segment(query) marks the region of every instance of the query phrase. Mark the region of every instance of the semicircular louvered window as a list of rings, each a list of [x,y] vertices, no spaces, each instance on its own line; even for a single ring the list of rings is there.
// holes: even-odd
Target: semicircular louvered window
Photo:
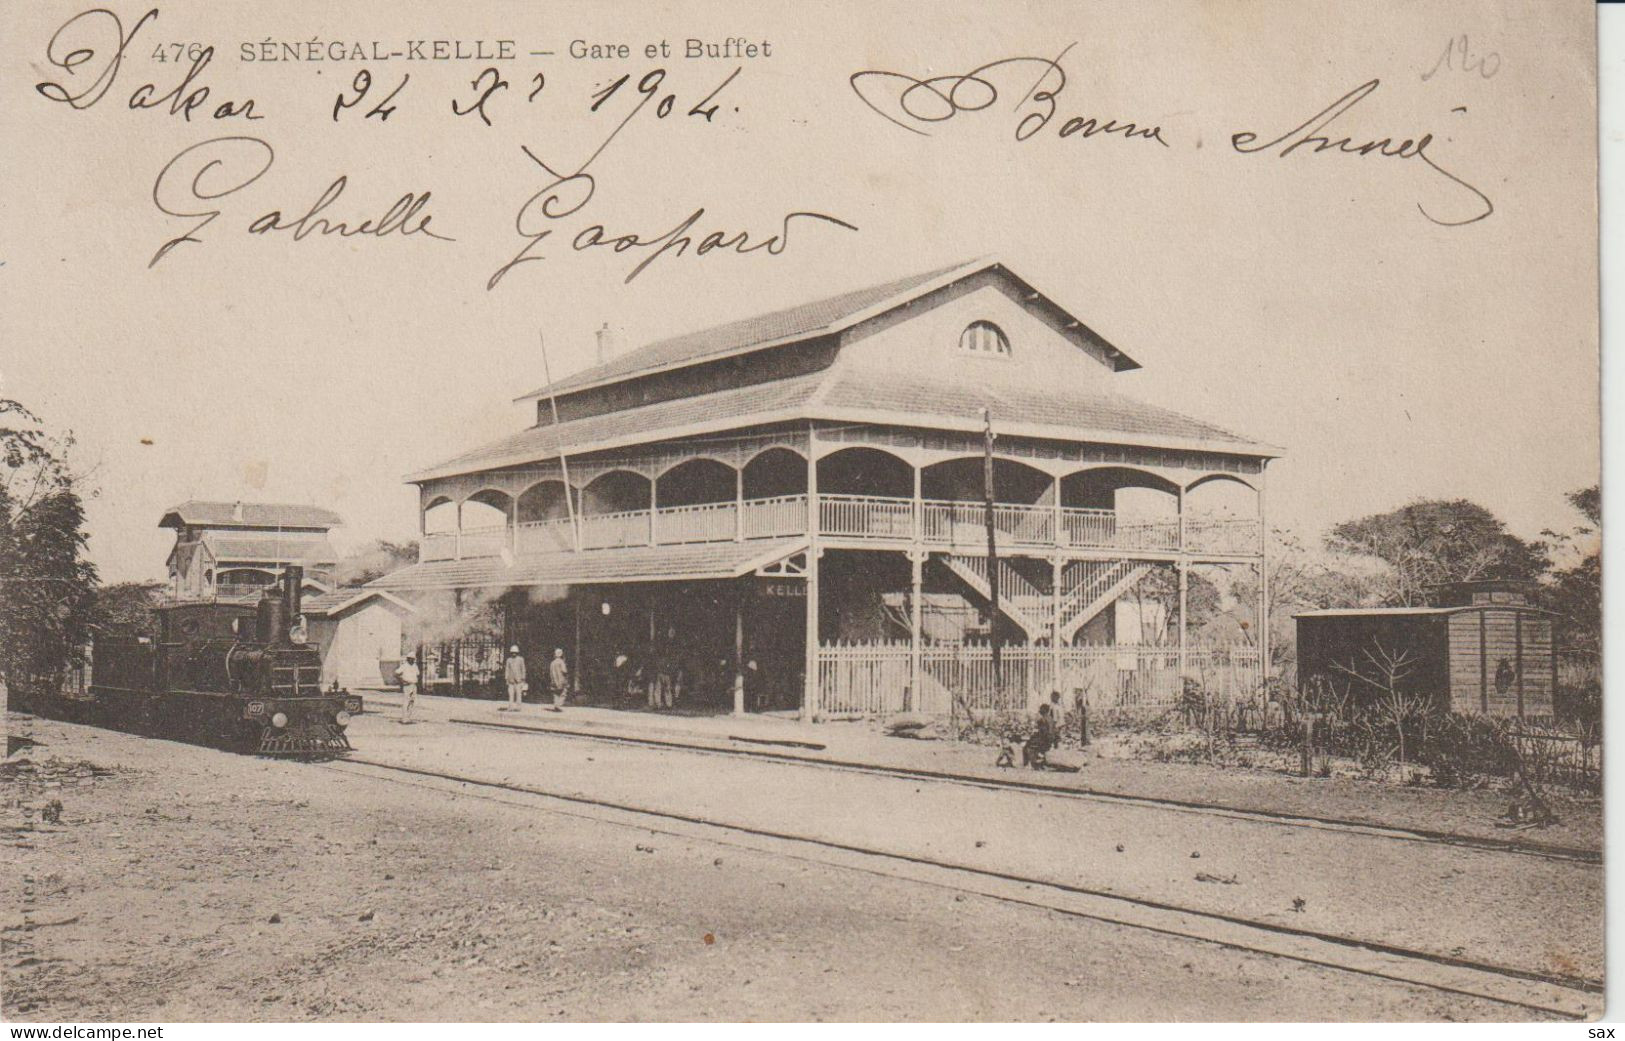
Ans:
[[[975,354],[1005,357],[1011,356],[1010,343],[1002,330],[991,322],[977,321],[966,327],[960,338],[960,348]]]

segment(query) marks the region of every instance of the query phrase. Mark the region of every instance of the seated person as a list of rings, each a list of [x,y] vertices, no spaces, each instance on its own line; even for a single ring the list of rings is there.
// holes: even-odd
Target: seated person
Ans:
[[[1055,720],[1049,704],[1040,705],[1037,724],[1032,734],[1023,746],[1023,765],[1039,769],[1044,767],[1049,751],[1057,745],[1058,739]]]

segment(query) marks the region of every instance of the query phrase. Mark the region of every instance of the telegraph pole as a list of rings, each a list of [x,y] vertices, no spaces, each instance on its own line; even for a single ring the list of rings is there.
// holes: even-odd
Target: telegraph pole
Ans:
[[[984,465],[983,469],[984,515],[987,543],[988,575],[990,607],[990,634],[991,658],[995,690],[1002,692],[1002,657],[998,630],[1000,610],[999,579],[999,563],[997,553],[995,519],[995,497],[993,451],[995,436],[992,429],[990,409],[983,407],[981,412],[984,423]]]

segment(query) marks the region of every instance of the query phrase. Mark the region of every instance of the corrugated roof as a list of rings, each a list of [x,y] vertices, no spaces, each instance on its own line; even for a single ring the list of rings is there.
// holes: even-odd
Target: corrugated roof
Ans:
[[[1209,423],[1110,392],[1071,388],[1057,383],[1045,390],[966,384],[940,377],[927,370],[887,373],[882,379],[867,370],[838,370],[818,402],[825,410],[854,409],[930,418],[949,416],[978,421],[980,408],[989,408],[996,427],[1022,425],[1059,428],[1069,434],[1138,435],[1196,441],[1215,446],[1258,447],[1254,442]]]
[[[1200,420],[1116,394],[1056,386],[1044,392],[959,384],[924,371],[875,371],[835,369],[566,422],[533,427],[412,474],[405,479],[414,482],[535,462],[557,454],[603,450],[696,433],[773,422],[816,419],[851,421],[865,417],[927,427],[943,426],[945,417],[980,426],[978,410],[985,405],[993,411],[996,427],[1006,432],[1066,439],[1088,439],[1090,435],[1103,440],[1274,456],[1277,451]]]
[[[556,455],[559,451],[576,452],[647,441],[698,423],[728,422],[736,426],[749,424],[753,417],[767,417],[798,412],[820,387],[825,374],[820,372],[762,384],[757,384],[566,422],[556,427],[551,424],[538,425],[407,476],[409,482],[532,462]]]
[[[523,401],[551,392],[559,394],[596,384],[733,354],[752,347],[834,331],[842,322],[896,297],[903,297],[947,275],[963,270],[966,274],[994,264],[992,260],[963,262],[807,303],[656,341],[600,365],[564,378],[515,399]]]
[[[1418,606],[1414,607],[1340,608],[1317,609],[1294,613],[1293,618],[1374,617],[1391,617],[1445,615],[1467,612],[1491,610],[1504,611],[1508,610],[1544,614],[1554,613],[1528,604],[1505,604],[1481,603],[1473,604],[1433,607]]]
[[[182,525],[217,527],[267,527],[318,528],[325,529],[342,525],[342,518],[336,513],[319,507],[296,504],[206,501],[191,500],[170,508],[160,520],[159,527],[178,527]]]
[[[324,535],[314,534],[303,536],[267,532],[262,534],[249,532],[226,534],[208,532],[202,537],[217,561],[262,561],[312,563],[335,563],[338,558],[337,552]]]
[[[584,583],[611,583],[734,578],[805,548],[806,539],[782,539],[553,553],[518,559],[511,566],[498,559],[429,562],[417,564],[374,580],[365,588],[397,591],[534,586],[561,586]]]

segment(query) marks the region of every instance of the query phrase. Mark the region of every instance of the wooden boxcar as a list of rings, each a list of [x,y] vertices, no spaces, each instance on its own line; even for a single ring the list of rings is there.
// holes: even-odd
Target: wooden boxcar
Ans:
[[[1436,707],[1463,713],[1527,718],[1552,716],[1557,667],[1552,614],[1528,603],[1528,586],[1522,582],[1490,581],[1441,586],[1431,607],[1316,610],[1296,615],[1299,685],[1305,693],[1322,684],[1347,693],[1358,704],[1383,697],[1389,684],[1402,693],[1434,698]]]

